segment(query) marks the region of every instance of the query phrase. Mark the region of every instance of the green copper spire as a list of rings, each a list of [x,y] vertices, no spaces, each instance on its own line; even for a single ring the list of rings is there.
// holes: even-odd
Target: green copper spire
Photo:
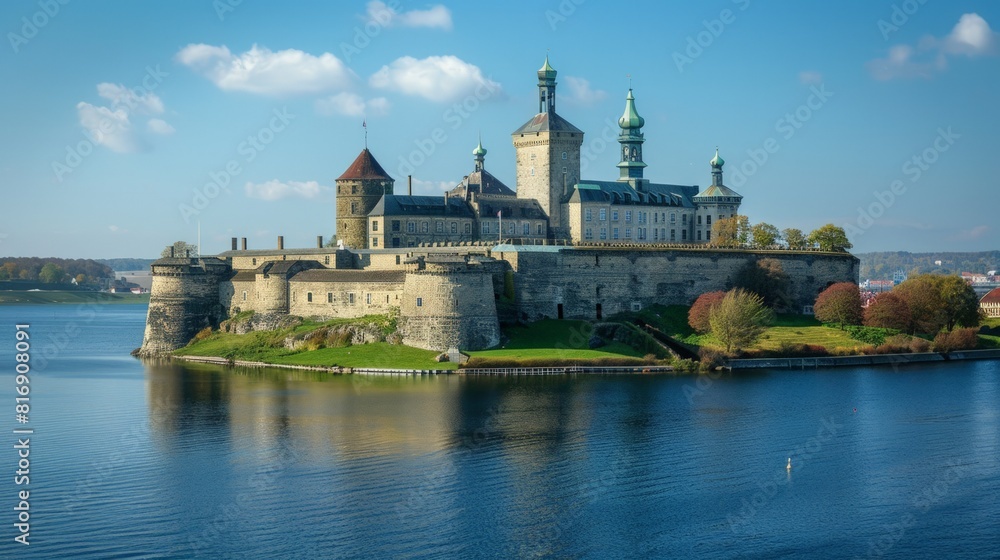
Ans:
[[[621,128],[626,129],[636,129],[641,128],[644,124],[644,120],[637,112],[635,106],[633,93],[631,87],[627,94],[625,111],[623,115],[618,121]]]
[[[473,155],[478,156],[485,156],[487,153],[487,149],[483,148],[481,140],[481,136],[480,136],[478,145],[477,146],[473,151]]]
[[[482,146],[481,137],[480,133],[479,141],[477,147],[473,151],[474,158],[475,164],[475,171],[479,172],[484,170],[484,166],[485,156],[487,154],[487,150]]]
[[[546,55],[545,61],[542,67],[538,71],[538,78],[541,80],[552,80],[556,79],[557,71],[550,65],[548,55]]]
[[[722,168],[725,162],[719,155],[719,151],[716,147],[716,152],[714,157],[710,161],[710,166],[717,168]]]

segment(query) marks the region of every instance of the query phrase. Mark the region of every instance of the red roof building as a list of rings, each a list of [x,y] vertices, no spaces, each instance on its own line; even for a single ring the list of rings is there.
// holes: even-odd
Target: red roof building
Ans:
[[[987,317],[996,318],[1000,318],[1000,288],[995,288],[987,293],[980,301],[980,307]]]

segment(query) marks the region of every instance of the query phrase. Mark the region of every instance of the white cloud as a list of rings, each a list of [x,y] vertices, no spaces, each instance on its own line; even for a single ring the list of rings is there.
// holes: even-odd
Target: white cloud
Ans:
[[[161,119],[156,118],[148,120],[147,127],[149,131],[157,134],[164,135],[172,134],[175,130],[173,126]]]
[[[408,95],[416,95],[432,101],[440,102],[451,101],[466,95],[475,93],[481,100],[494,96],[501,92],[501,85],[484,76],[480,68],[451,55],[444,56],[432,56],[419,60],[409,56],[398,58],[389,65],[383,67],[370,78],[369,83],[376,88],[395,90]]]
[[[883,81],[900,78],[931,78],[934,74],[946,70],[948,63],[948,56],[963,55],[971,57],[992,54],[996,43],[996,34],[982,17],[975,13],[963,14],[958,22],[947,36],[940,38],[924,36],[915,47],[908,45],[896,45],[890,48],[885,58],[879,58],[869,61],[866,65],[873,78]]]
[[[413,10],[401,12],[381,1],[373,0],[367,4],[367,19],[378,23],[386,27],[398,26],[403,27],[418,27],[439,28],[451,31],[453,25],[450,10],[442,4],[435,5],[425,10]]]
[[[108,227],[111,232],[113,233],[117,233],[121,230],[120,229],[117,225],[109,225]]]
[[[202,44],[189,44],[178,52],[175,59],[205,76],[221,89],[228,91],[241,91],[263,95],[276,96],[314,93],[342,89],[351,85],[356,75],[342,61],[332,54],[326,53],[317,56],[295,49],[288,49],[275,52],[255,44],[250,50],[239,55],[233,55],[227,47]]]
[[[320,114],[328,116],[332,115],[361,116],[384,116],[389,110],[389,101],[383,97],[379,97],[367,100],[356,94],[348,92],[343,92],[326,98],[320,99],[315,102],[316,111]]]
[[[128,153],[140,151],[146,148],[145,143],[135,134],[127,111],[123,109],[112,109],[102,106],[95,106],[85,102],[81,102],[76,105],[80,124],[88,131],[88,136],[95,144],[102,145],[117,153]]]
[[[569,99],[581,105],[592,105],[606,98],[608,94],[602,90],[592,90],[589,81],[585,79],[571,76],[565,76],[563,80],[569,92]]]
[[[816,71],[803,71],[799,73],[799,80],[801,84],[808,85],[817,85],[823,82],[823,77],[821,73]]]
[[[304,182],[292,181],[283,182],[275,179],[262,183],[245,183],[245,193],[248,197],[268,201],[278,200],[289,197],[298,197],[308,199],[317,198],[325,189],[315,181],[308,181]]]
[[[164,112],[164,105],[162,101],[157,95],[138,87],[136,91],[130,90],[121,84],[105,83],[97,84],[98,95],[111,101],[113,108],[145,114],[160,114]]]

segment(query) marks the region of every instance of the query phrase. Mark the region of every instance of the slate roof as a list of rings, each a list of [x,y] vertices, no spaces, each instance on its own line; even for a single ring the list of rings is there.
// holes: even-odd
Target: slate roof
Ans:
[[[337,180],[364,179],[378,179],[393,180],[375,159],[369,150],[365,148],[354,161]]]
[[[395,195],[384,195],[368,215],[373,216],[446,216],[466,218],[475,218],[469,205],[464,199],[453,197],[447,197],[447,209],[445,205],[445,196],[417,196]]]
[[[498,197],[487,196],[477,199],[479,216],[486,218],[495,218],[498,211],[502,213],[503,219],[547,219],[547,216],[537,201],[533,199],[522,199],[507,197]]]
[[[468,199],[469,194],[473,192],[480,194],[515,197],[516,193],[502,182],[486,170],[471,173],[457,186],[448,193],[450,197],[457,197]]]
[[[290,279],[291,282],[327,282],[404,283],[406,271],[398,270],[356,270],[334,269],[314,269],[304,271],[297,274]]]
[[[526,123],[513,132],[513,134],[522,134],[540,132],[565,132],[578,133],[582,134],[582,131],[557,114],[546,112],[537,114]]]
[[[692,199],[699,191],[698,186],[692,186],[650,183],[644,183],[644,191],[638,192],[630,183],[622,181],[584,181],[574,186],[574,191],[570,198],[570,202],[600,202],[620,205],[635,204],[690,208],[695,207]]]

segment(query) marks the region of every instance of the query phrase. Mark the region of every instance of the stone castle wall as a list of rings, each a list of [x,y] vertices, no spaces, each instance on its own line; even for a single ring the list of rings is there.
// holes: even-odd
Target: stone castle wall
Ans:
[[[186,345],[197,332],[208,326],[216,326],[224,317],[224,311],[219,298],[219,285],[229,274],[228,264],[216,259],[171,258],[158,260],[151,266],[153,277],[150,300],[141,351],[145,355],[153,355],[171,351]]]

